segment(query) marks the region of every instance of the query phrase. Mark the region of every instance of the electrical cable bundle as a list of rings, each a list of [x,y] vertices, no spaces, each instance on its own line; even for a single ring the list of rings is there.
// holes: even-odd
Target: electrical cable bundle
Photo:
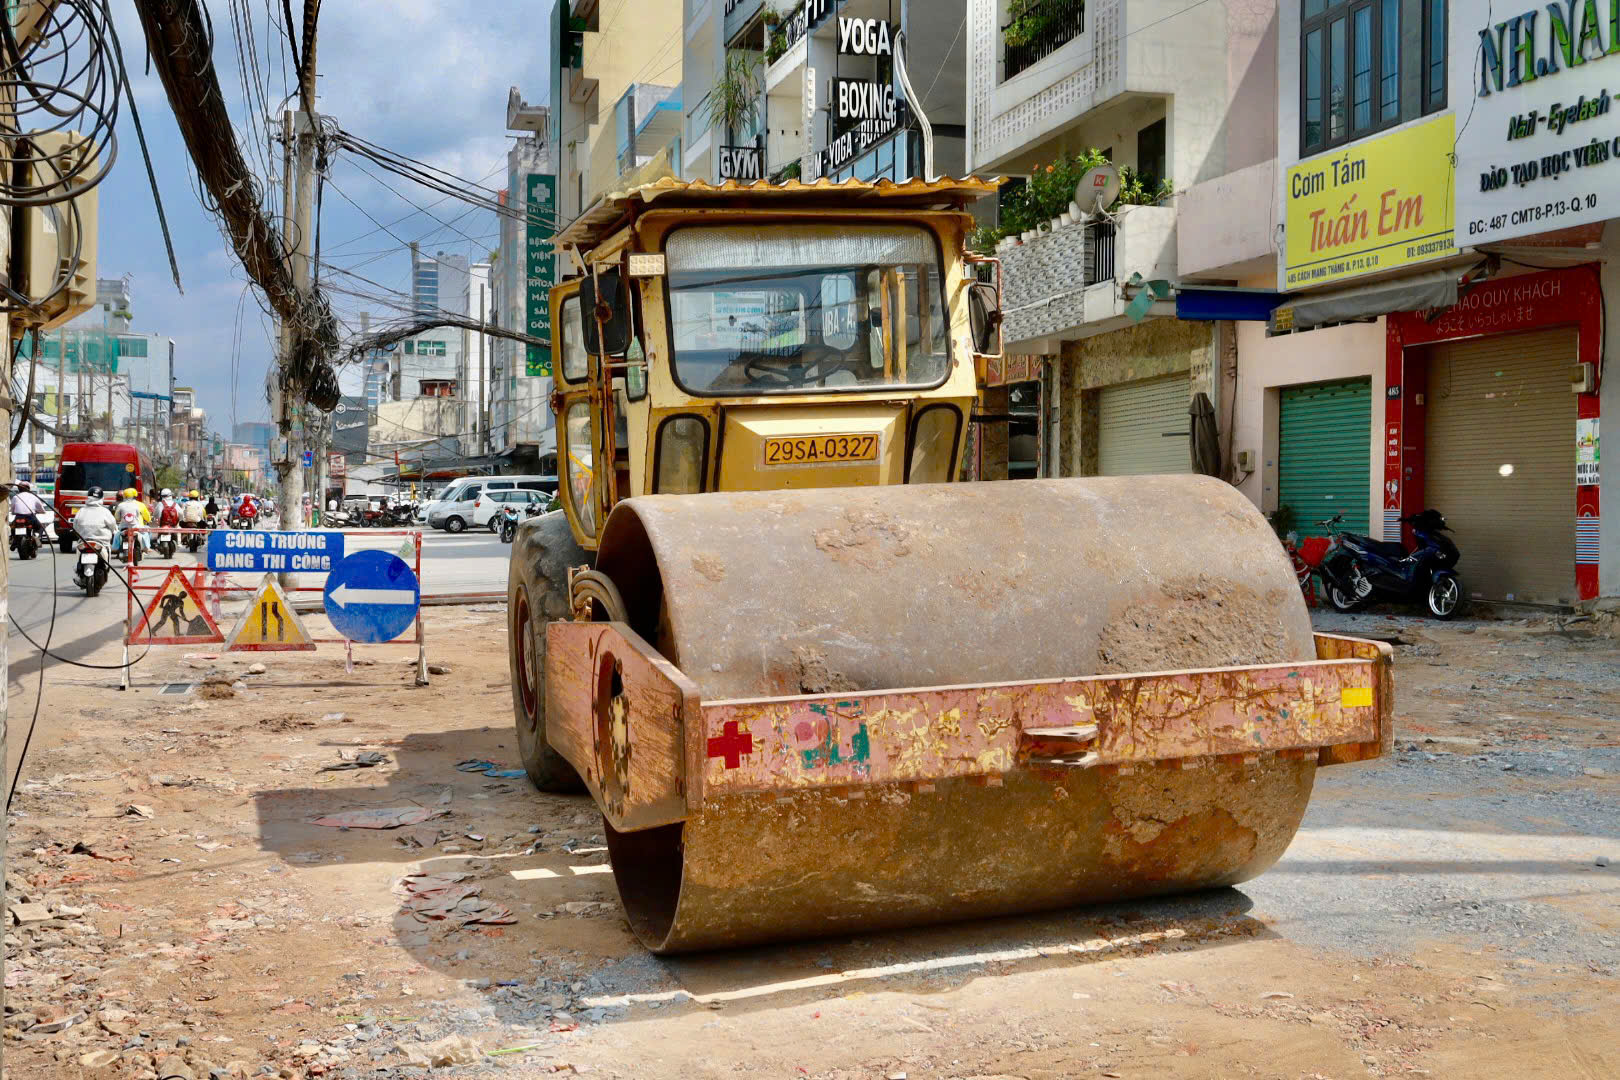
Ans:
[[[56,236],[60,245],[71,233],[73,249],[59,251],[58,266],[65,266],[44,295],[30,297],[17,289],[15,281],[0,285],[0,311],[10,313],[38,311],[69,288],[83,249],[83,222],[74,200],[99,184],[107,175],[117,157],[116,133],[123,73],[104,0],[64,0],[45,9],[38,32],[20,44],[9,19],[0,19],[0,124],[19,134],[0,145],[0,207],[31,207],[57,218]]]

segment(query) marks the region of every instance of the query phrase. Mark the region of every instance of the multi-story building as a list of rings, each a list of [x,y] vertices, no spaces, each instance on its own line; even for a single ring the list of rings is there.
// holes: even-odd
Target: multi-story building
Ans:
[[[492,308],[499,326],[545,337],[550,334],[549,288],[562,274],[561,262],[546,241],[558,228],[562,194],[552,139],[554,109],[525,102],[515,86],[509,93],[506,127],[517,134],[508,155],[508,183],[502,199],[509,211],[500,219],[500,245],[489,271]],[[550,349],[497,337],[488,344],[490,380],[488,453],[503,455],[517,472],[555,472],[555,429],[549,402],[552,386]]]
[[[1556,5],[1527,11],[1494,9],[1484,0],[1412,0],[1365,3],[1284,0],[1278,15],[1276,257],[1257,284],[1288,291],[1270,322],[1240,325],[1236,431],[1253,467],[1243,488],[1267,510],[1286,508],[1302,531],[1335,511],[1387,541],[1402,537],[1402,518],[1430,506],[1445,514],[1460,550],[1463,591],[1474,600],[1562,605],[1620,597],[1620,535],[1600,525],[1604,490],[1620,493],[1620,464],[1600,465],[1600,413],[1620,407],[1620,387],[1600,378],[1620,292],[1620,239],[1607,227],[1620,213],[1620,200],[1603,164],[1611,155],[1596,129],[1608,120],[1611,75],[1620,70],[1614,27]]]
[[[32,378],[34,414],[69,439],[94,439],[135,442],[157,457],[170,454],[174,342],[166,336],[140,333],[132,329],[132,296],[128,279],[98,279],[97,305],[60,327],[37,336],[27,334],[20,345],[14,379],[24,389]],[[15,463],[31,462],[41,477],[54,467],[60,441],[49,431],[32,425],[12,455]]]
[[[967,164],[972,173],[1016,177],[1003,192],[1003,229],[1011,219],[1022,233],[1002,238],[1005,335],[1014,368],[1039,373],[1043,379],[1041,469],[1052,476],[1191,471],[1189,409],[1202,395],[1214,408],[1231,399],[1216,379],[1217,361],[1234,347],[1233,320],[1244,316],[1231,285],[1270,266],[1273,211],[1251,192],[1274,190],[1276,148],[1270,120],[1275,84],[1274,5],[1186,4],[1177,0],[1100,0],[1031,4],[1012,20],[997,0],[969,0],[967,33]],[[1107,202],[1088,193],[1069,195],[1083,176],[1103,177]],[[1029,221],[1030,207],[1045,207],[1049,219]],[[1053,176],[1065,178],[1051,206]]]
[[[686,0],[686,40],[682,95],[688,106],[681,158],[683,176],[716,182],[818,177],[898,180],[924,174],[921,130],[894,69],[895,45],[903,31],[912,81],[934,133],[935,173],[960,176],[965,170],[964,21],[967,1],[814,0],[792,4],[769,0]],[[741,89],[744,109],[727,108]]]

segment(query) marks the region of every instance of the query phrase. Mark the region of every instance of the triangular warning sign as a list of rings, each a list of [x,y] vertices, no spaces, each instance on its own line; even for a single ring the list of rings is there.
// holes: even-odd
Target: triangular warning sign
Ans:
[[[266,574],[259,588],[254,592],[248,607],[235,626],[226,642],[225,651],[314,651],[316,647],[311,637],[296,615],[287,597],[273,574]]]
[[[131,644],[174,645],[222,642],[224,638],[196,589],[186,578],[181,568],[177,566],[172,568],[138,622],[129,632],[127,642]]]

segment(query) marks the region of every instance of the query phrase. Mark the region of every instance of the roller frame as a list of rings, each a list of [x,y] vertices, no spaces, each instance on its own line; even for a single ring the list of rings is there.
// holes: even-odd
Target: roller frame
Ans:
[[[806,695],[703,701],[696,683],[623,623],[556,621],[546,626],[546,720],[548,741],[577,769],[611,827],[623,833],[685,821],[710,797],[824,790],[859,799],[876,785],[899,785],[924,794],[938,781],[958,778],[997,787],[1015,769],[1040,775],[1081,768],[1123,773],[1142,768],[1195,768],[1207,761],[1254,763],[1264,755],[1314,759],[1319,766],[1376,759],[1390,751],[1393,735],[1392,648],[1385,643],[1316,633],[1314,662]]]

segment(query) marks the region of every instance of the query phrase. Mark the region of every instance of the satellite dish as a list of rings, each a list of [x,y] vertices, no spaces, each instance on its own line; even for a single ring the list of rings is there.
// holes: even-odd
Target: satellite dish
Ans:
[[[1082,177],[1076,189],[1074,202],[1084,210],[1104,210],[1114,202],[1121,190],[1121,181],[1118,169],[1110,163],[1089,169]]]

